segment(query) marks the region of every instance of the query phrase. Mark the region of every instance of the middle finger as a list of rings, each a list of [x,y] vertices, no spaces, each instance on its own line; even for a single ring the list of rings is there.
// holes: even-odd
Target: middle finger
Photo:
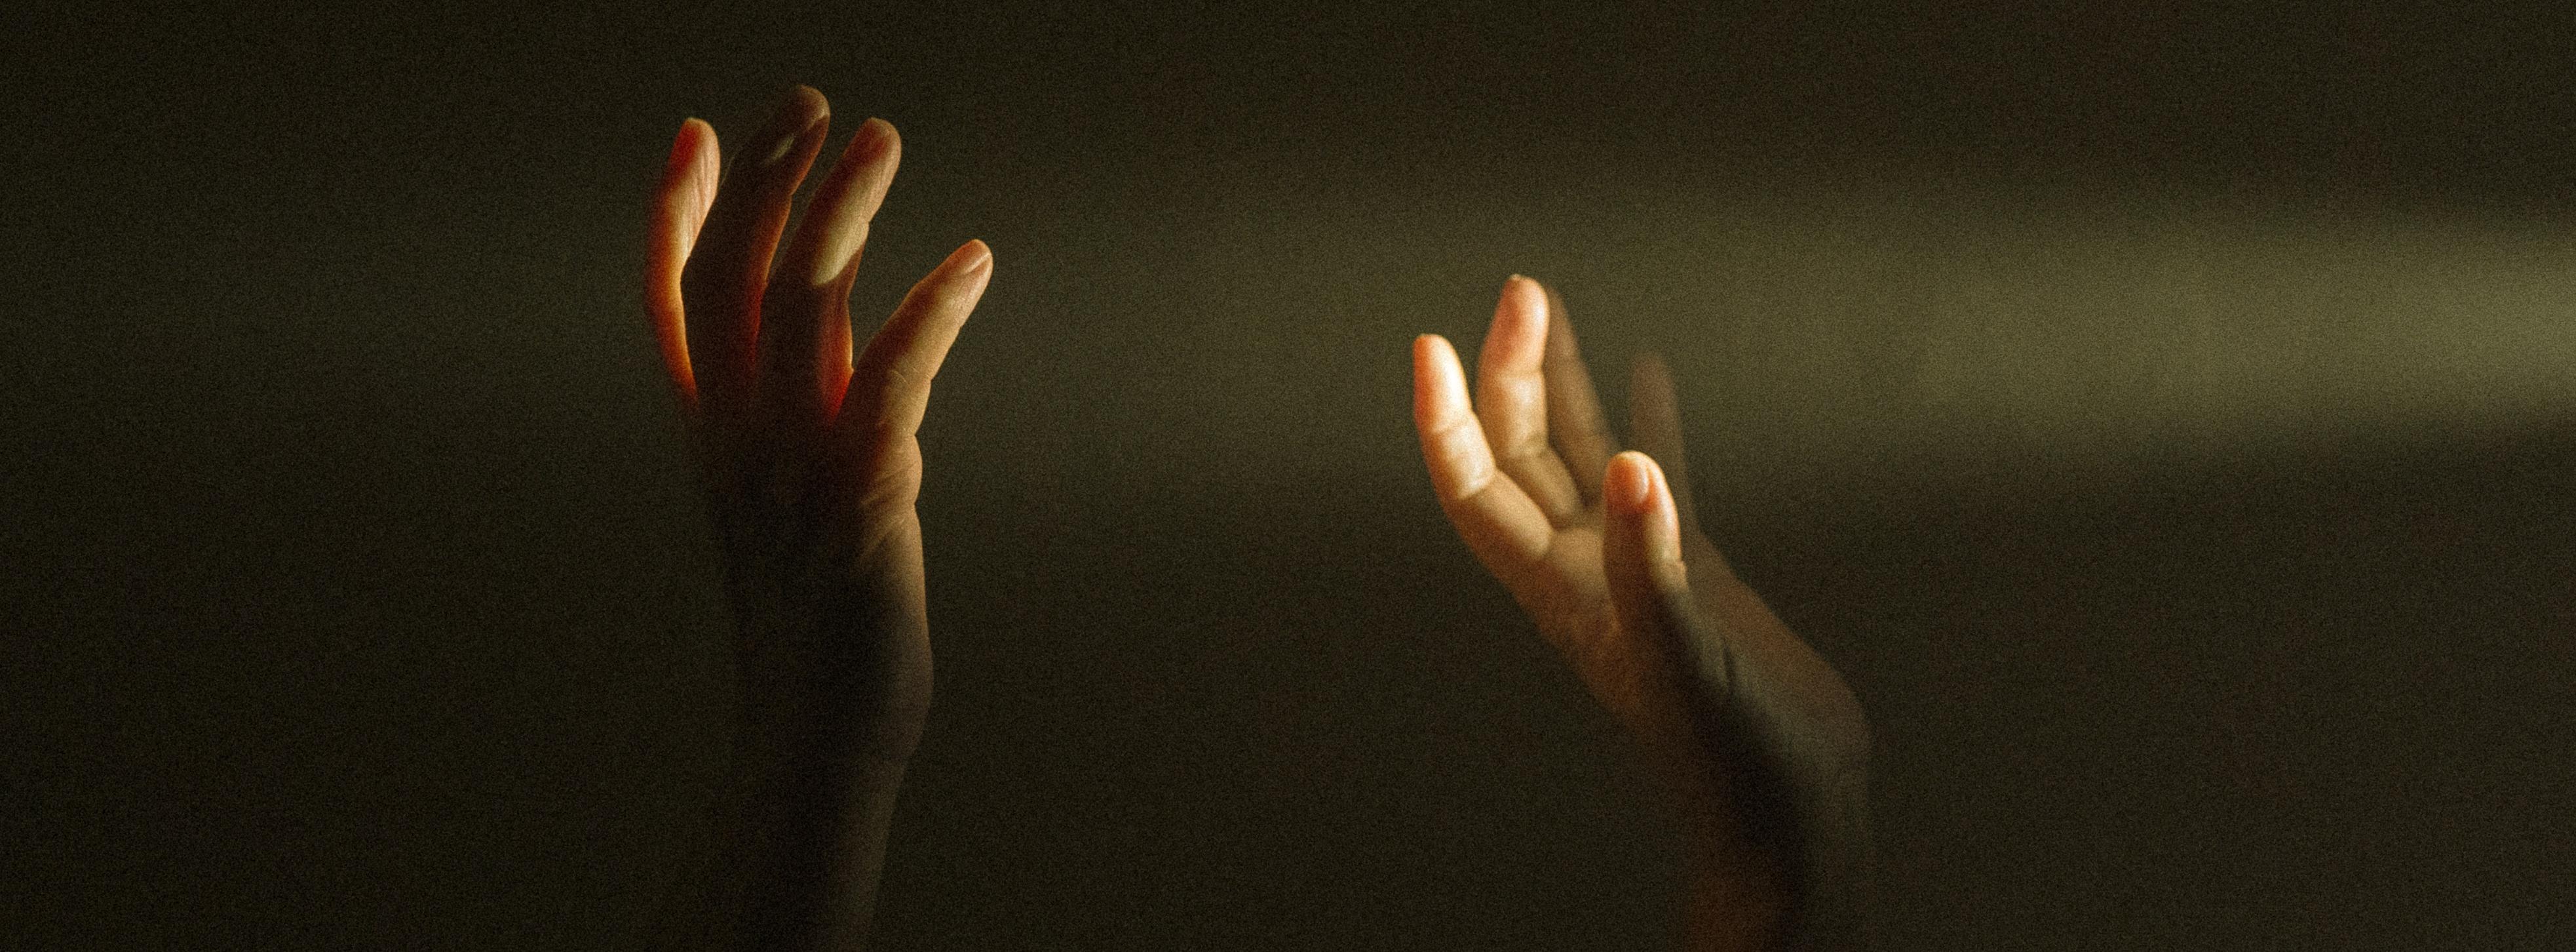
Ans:
[[[1477,363],[1476,411],[1498,467],[1515,481],[1546,514],[1552,524],[1563,528],[1580,514],[1583,503],[1575,483],[1548,440],[1547,395],[1542,366],[1547,340],[1548,309],[1544,290],[1533,280],[1515,274],[1506,284]]]
[[[900,156],[900,142],[892,125],[880,119],[863,122],[807,205],[794,237],[780,256],[764,305],[765,315],[756,346],[759,371],[756,385],[767,419],[792,425],[819,423],[841,399],[850,379],[853,355],[848,295],[872,217],[883,202]]]
[[[731,161],[698,242],[684,268],[682,286],[690,357],[702,409],[713,416],[739,413],[755,371],[752,361],[760,320],[760,304],[772,257],[789,214],[793,195],[819,149],[828,121],[828,107],[819,92],[801,85],[791,89],[770,121]]]

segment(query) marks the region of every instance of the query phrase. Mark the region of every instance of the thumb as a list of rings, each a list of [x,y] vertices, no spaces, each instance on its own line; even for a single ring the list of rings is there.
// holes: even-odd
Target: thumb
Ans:
[[[1690,591],[1682,549],[1674,494],[1660,467],[1646,454],[1632,450],[1620,453],[1609,461],[1603,482],[1606,505],[1603,557],[1609,592],[1620,629],[1643,642],[1638,647],[1656,652],[1669,675],[1685,682],[1724,672],[1707,670],[1701,658],[1702,642],[1696,635],[1698,616]]]

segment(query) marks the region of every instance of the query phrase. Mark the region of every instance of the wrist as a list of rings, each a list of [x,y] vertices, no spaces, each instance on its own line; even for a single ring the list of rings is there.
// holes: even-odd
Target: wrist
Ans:
[[[846,705],[818,702],[797,703],[775,698],[762,702],[749,702],[736,726],[728,766],[737,786],[826,788],[847,782],[852,776],[906,764],[917,748],[925,727],[924,712],[855,711]]]
[[[684,915],[696,915],[714,947],[794,950],[851,947],[869,920],[894,806],[918,727],[884,724],[816,730],[745,718],[712,813],[711,850]]]
[[[1859,949],[1874,874],[1865,764],[1856,762],[1833,772],[1741,770],[1720,776],[1701,770],[1679,770],[1675,788],[1685,840],[1687,920],[1693,949]]]
[[[932,670],[926,626],[914,612],[899,618],[873,618],[852,606],[835,606],[839,611],[743,613],[752,619],[739,628],[735,651],[741,699],[735,737],[737,760],[789,759],[868,763],[906,761],[918,745],[930,703]]]

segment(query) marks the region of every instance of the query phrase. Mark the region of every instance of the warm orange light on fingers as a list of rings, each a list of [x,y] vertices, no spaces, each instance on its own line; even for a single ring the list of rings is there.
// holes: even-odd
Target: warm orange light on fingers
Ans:
[[[675,138],[657,194],[648,242],[646,277],[647,308],[670,381],[685,403],[694,410],[698,398],[687,343],[682,274],[715,195],[720,156],[712,127],[700,119],[686,119]]]

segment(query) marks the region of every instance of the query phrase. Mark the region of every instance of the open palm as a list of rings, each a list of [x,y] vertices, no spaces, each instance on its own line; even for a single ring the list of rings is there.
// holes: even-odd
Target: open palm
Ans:
[[[865,937],[896,791],[925,721],[932,682],[921,530],[914,506],[924,472],[915,433],[927,409],[931,380],[990,279],[992,256],[981,242],[967,241],[917,284],[861,351],[856,349],[847,302],[860,252],[896,169],[901,145],[891,124],[865,121],[814,194],[781,254],[793,197],[824,141],[829,112],[821,94],[799,85],[726,168],[707,123],[684,122],[655,195],[645,273],[648,308],[695,451],[722,562],[744,701],[732,766],[716,806],[711,855],[687,883],[653,940],[669,948],[855,948]]]
[[[713,129],[693,119],[683,127],[657,194],[647,269],[648,297],[666,366],[693,436],[737,624],[737,652],[754,718],[865,731],[890,755],[907,754],[928,699],[930,670],[919,524],[913,506],[923,474],[916,432],[935,372],[991,276],[991,255],[981,242],[967,242],[919,283],[859,354],[846,302],[870,224],[891,183],[902,150],[893,126],[877,119],[864,122],[809,202],[793,238],[773,266],[794,194],[822,145],[829,113],[820,94],[798,86],[717,185],[720,165]],[[787,707],[766,716],[762,704]]]
[[[1860,706],[1840,676],[1743,585],[1692,518],[1672,383],[1661,362],[1650,355],[1638,360],[1632,390],[1632,433],[1642,451],[1617,452],[1560,304],[1538,282],[1516,276],[1507,283],[1479,359],[1472,409],[1464,370],[1447,340],[1427,334],[1415,342],[1415,418],[1431,480],[1449,519],[1476,556],[1510,591],[1597,699],[1641,740],[1687,805],[1702,874],[1732,881],[1728,896],[1768,896],[1800,908],[1841,860],[1818,861],[1817,850],[1845,848],[1864,821],[1868,730]],[[1759,915],[1729,920],[1757,932]]]

